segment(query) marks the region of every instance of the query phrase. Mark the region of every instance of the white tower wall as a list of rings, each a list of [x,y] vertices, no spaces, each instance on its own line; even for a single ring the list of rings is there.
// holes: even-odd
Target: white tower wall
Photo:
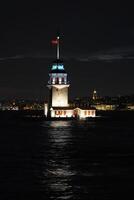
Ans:
[[[63,86],[61,85],[59,86],[53,86],[52,89],[52,107],[67,107],[69,106],[68,101],[68,85],[64,86],[66,85]]]

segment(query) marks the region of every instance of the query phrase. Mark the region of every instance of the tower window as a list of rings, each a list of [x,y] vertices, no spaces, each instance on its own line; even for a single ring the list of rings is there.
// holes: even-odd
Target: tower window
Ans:
[[[59,84],[61,84],[61,78],[59,76]]]
[[[55,84],[55,78],[53,78],[52,81],[53,84]]]
[[[57,77],[55,83],[58,84],[58,79]]]
[[[62,83],[64,83],[64,78],[62,78]]]

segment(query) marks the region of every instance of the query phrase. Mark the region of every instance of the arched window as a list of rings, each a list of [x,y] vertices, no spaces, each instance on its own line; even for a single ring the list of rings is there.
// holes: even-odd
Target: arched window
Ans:
[[[87,111],[85,109],[84,114],[87,115]]]

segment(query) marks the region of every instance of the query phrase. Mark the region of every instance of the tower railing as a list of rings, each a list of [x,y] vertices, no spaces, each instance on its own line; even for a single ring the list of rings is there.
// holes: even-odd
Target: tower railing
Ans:
[[[59,82],[60,81],[51,82],[53,81],[48,81],[48,84],[51,85],[58,85],[56,84],[61,85],[68,85],[69,83],[69,81],[65,81],[67,82],[63,81]]]

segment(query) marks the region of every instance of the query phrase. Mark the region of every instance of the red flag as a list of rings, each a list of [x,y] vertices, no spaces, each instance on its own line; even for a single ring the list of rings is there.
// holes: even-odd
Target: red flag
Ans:
[[[54,45],[58,44],[59,40],[58,42],[58,39],[54,39],[50,42]]]

